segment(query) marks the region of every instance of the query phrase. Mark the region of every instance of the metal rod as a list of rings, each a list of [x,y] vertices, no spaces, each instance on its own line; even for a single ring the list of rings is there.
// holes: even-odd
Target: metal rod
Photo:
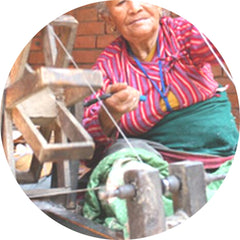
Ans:
[[[116,197],[123,199],[130,198],[135,196],[136,192],[134,185],[130,184],[126,184],[117,188],[116,190],[112,191],[100,191],[98,192],[98,196],[100,200],[104,200],[109,198]]]
[[[38,189],[26,190],[25,193],[30,199],[42,198],[53,197],[53,196],[66,195],[76,193],[80,193],[90,191],[102,190],[106,187],[104,186],[98,186],[100,187],[93,188],[89,188],[72,190],[68,188],[61,188],[43,189]]]
[[[206,173],[205,178],[206,185],[208,185],[213,182],[215,181],[224,180],[226,178],[226,174],[217,174],[219,175],[210,174]]]

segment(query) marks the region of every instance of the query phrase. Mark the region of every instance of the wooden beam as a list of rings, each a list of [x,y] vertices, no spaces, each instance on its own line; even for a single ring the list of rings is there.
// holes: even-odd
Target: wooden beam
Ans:
[[[45,62],[46,66],[51,66],[51,67],[56,65],[57,53],[58,52],[55,38],[52,34],[52,31],[54,31],[53,26],[49,25],[47,25],[43,30],[43,41],[44,49],[43,53],[44,53]]]
[[[83,127],[65,106],[60,102],[56,102],[58,111],[58,114],[57,119],[63,131],[68,139],[72,142],[92,141],[93,141],[89,134],[87,132]]]
[[[31,40],[25,47],[20,54],[14,64],[11,70],[9,75],[10,79],[10,82],[7,84],[10,84],[17,81],[21,79],[24,73],[28,58],[31,44]]]
[[[81,70],[82,72],[81,79],[79,79],[84,87],[80,88],[81,87],[69,88],[65,88],[64,93],[65,98],[64,101],[67,107],[77,103],[78,102],[82,101],[88,96],[92,94],[92,92],[89,86],[95,91],[96,91],[102,87],[103,83],[103,78],[101,72],[97,70]]]
[[[92,142],[75,142],[73,143],[61,143],[49,144],[41,150],[43,150],[39,156],[40,163],[41,162],[45,162],[52,161],[56,162],[59,161],[63,161],[67,159],[69,160],[73,160],[88,159],[92,157],[92,153],[94,148],[94,143]]]
[[[5,105],[7,109],[11,109],[31,96],[44,89],[48,87],[53,90],[63,88],[65,102],[68,106],[82,100],[87,96],[91,94],[89,87],[89,83],[95,90],[98,89],[102,86],[102,77],[100,72],[96,71],[77,69],[68,69],[50,68],[42,67],[37,70],[35,74],[29,73],[23,78],[19,81],[15,82],[5,89],[6,99]]]
[[[4,151],[8,162],[12,171],[15,177],[16,172],[15,167],[14,155],[13,151],[14,147],[13,138],[13,127],[12,116],[11,112],[5,109],[3,109],[3,116],[1,134]]]
[[[19,184],[35,183],[38,182],[39,179],[41,175],[41,172],[43,168],[43,163],[40,163],[38,159],[35,154],[32,155],[31,164],[29,170],[26,172],[21,172],[17,171],[16,173],[16,177]],[[52,130],[52,129],[51,125],[47,124],[49,125],[41,126],[39,130],[44,137],[47,141],[50,141]]]
[[[70,160],[88,159],[92,156],[94,148],[94,142],[89,139],[85,139],[87,140],[82,142],[60,143],[47,143],[46,139],[44,138],[28,116],[27,115],[24,110],[21,106],[18,106],[12,110],[15,125],[23,135],[24,139],[28,142],[30,146],[33,150],[38,159],[41,163],[51,161],[63,161],[67,159]]]
[[[68,210],[61,207],[60,207],[53,202],[45,201],[39,201],[35,200],[34,202],[36,206],[37,206],[50,217],[59,223],[77,232],[90,236],[97,238],[108,239],[113,239],[120,240],[124,239],[122,231],[115,231],[108,228],[100,224],[94,222],[80,215],[79,213]]]
[[[23,101],[30,96],[35,93],[35,92],[40,90],[40,87],[38,83],[39,82],[37,76],[36,78],[36,74],[28,73],[21,80],[17,81],[15,81],[5,89],[5,97],[6,97],[5,101],[5,105],[6,109],[11,109],[15,107],[18,104]]]
[[[69,54],[71,54],[74,45],[77,29],[78,24],[77,20],[73,17],[69,15],[63,15],[58,18],[52,22],[45,28],[43,33],[44,47],[45,51],[44,52],[46,66],[66,68],[69,64],[69,59],[65,51],[57,42],[53,33],[54,32],[58,37],[62,43]]]
[[[34,152],[38,159],[41,155],[43,150],[47,145],[48,144],[46,140],[41,134],[29,117],[25,112],[22,106],[18,105],[17,107],[12,110],[13,120],[15,124],[18,129],[22,134],[27,143],[28,143]]]

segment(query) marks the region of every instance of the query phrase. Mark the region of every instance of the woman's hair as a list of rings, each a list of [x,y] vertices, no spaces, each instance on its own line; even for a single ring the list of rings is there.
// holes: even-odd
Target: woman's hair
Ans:
[[[100,15],[108,15],[109,13],[106,3],[106,1],[104,1],[96,3],[96,6],[97,10]]]
[[[101,1],[103,2],[97,2],[96,5],[97,10],[100,15],[109,15],[109,11],[107,5],[106,6],[106,1]],[[169,16],[171,15],[170,11],[167,10],[163,8],[161,8],[161,12],[160,13],[162,17],[165,16]]]

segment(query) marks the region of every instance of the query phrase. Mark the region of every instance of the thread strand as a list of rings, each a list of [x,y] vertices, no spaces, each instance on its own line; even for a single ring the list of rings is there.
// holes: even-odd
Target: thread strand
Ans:
[[[122,130],[107,108],[103,102],[96,93],[96,92],[91,85],[87,80],[88,79],[83,78],[88,86],[92,93],[96,95],[97,100],[101,103],[101,105],[113,123],[116,128],[123,138],[129,147],[133,152],[139,161],[142,162],[142,161],[139,155]],[[51,31],[53,35],[65,53],[76,69],[80,69],[79,68],[77,64],[73,58],[60,39],[56,34],[52,28],[50,28]]]

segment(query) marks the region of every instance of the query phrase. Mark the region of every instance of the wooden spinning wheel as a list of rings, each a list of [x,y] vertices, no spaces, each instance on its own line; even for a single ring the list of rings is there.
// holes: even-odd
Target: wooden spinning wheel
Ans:
[[[55,187],[49,190],[55,192],[55,188],[72,189],[77,188],[77,178],[79,163],[79,159],[91,159],[94,149],[94,142],[85,130],[80,124],[81,116],[82,100],[92,93],[88,87],[89,83],[95,91],[102,86],[102,78],[100,73],[96,71],[67,68],[69,64],[69,55],[72,50],[78,24],[76,20],[71,16],[61,16],[43,29],[43,51],[46,65],[34,71],[27,63],[31,42],[27,45],[19,56],[12,69],[9,78],[4,94],[2,130],[2,136],[5,153],[14,174],[18,182],[23,184],[28,183],[33,183],[39,180],[42,167],[45,162],[51,162],[54,164],[52,186]],[[13,156],[13,142],[12,133],[13,125],[21,132],[25,140],[34,152],[29,170],[25,172],[16,171]],[[70,207],[74,207],[74,200],[69,195],[66,206]],[[64,49],[56,42],[56,35],[59,39],[66,49]],[[69,106],[78,118],[78,119],[70,112]]]

